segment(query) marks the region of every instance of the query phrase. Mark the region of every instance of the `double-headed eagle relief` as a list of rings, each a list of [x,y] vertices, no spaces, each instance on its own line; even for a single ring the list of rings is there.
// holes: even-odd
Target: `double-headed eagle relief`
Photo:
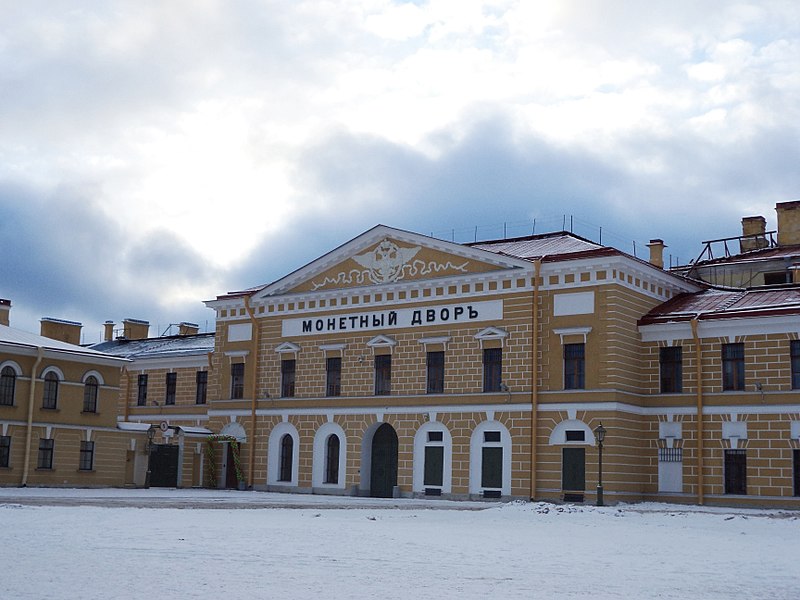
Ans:
[[[466,272],[467,261],[457,266],[448,261],[444,263],[414,259],[422,247],[401,247],[386,237],[372,250],[351,258],[364,269],[354,269],[340,272],[334,277],[327,276],[322,282],[313,282],[313,290],[332,285],[362,285],[370,283],[377,284],[390,283],[403,279],[407,276],[421,275],[423,276],[448,270]]]

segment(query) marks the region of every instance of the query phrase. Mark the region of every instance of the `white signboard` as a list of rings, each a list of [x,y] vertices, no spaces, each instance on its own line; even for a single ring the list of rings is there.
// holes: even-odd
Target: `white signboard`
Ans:
[[[289,337],[324,334],[407,328],[501,320],[503,315],[503,300],[494,300],[457,304],[447,304],[415,308],[393,309],[341,314],[333,316],[308,317],[282,320],[282,337]]]

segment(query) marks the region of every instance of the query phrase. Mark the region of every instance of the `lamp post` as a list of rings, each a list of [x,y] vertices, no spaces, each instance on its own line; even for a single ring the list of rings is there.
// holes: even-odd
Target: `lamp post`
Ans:
[[[607,430],[603,426],[601,421],[600,424],[593,430],[598,444],[599,456],[598,482],[596,490],[596,506],[604,506],[603,499],[602,470],[602,466],[603,444]]]
[[[151,426],[147,431],[148,440],[146,445],[146,449],[148,454],[147,464],[147,468],[144,487],[146,489],[150,489],[151,475],[151,463],[152,445],[155,434],[155,428]]]

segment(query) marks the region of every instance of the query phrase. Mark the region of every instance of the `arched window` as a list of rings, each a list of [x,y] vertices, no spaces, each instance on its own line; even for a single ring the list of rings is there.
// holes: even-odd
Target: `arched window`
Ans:
[[[12,406],[14,402],[16,374],[15,370],[9,366],[5,366],[0,373],[0,405],[5,405]]]
[[[48,371],[44,377],[43,396],[43,402],[42,407],[46,409],[57,409],[59,381],[58,375],[53,371]]]
[[[97,378],[93,376],[90,376],[86,378],[84,385],[84,395],[83,412],[88,412],[93,413],[97,412],[98,382]]]
[[[327,438],[326,445],[326,453],[325,474],[324,483],[333,484],[338,484],[339,480],[339,459],[340,441],[338,435],[332,434]]]
[[[279,481],[288,482],[292,480],[293,468],[293,439],[291,435],[287,433],[281,439],[280,448],[279,471]]]

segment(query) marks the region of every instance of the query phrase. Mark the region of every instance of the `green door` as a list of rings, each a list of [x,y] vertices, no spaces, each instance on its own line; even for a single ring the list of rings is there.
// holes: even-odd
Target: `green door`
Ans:
[[[565,447],[562,451],[562,491],[569,492],[583,492],[585,489],[585,448],[581,447]]]
[[[382,497],[389,498],[393,496],[393,489],[397,484],[398,450],[398,439],[395,431],[389,424],[385,423],[378,428],[373,437],[371,455],[370,496],[375,497]]]

